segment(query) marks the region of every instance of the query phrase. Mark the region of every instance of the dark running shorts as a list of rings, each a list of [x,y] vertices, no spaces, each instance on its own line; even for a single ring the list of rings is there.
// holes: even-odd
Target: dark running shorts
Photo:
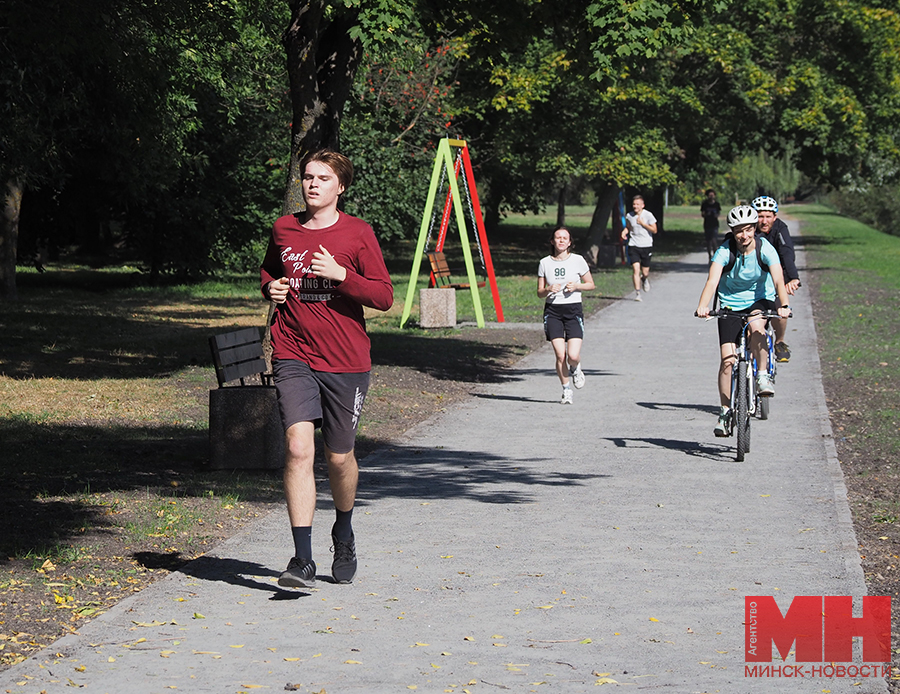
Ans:
[[[549,341],[559,338],[563,338],[567,341],[574,338],[583,339],[584,335],[583,310],[582,302],[566,304],[558,304],[546,303],[543,317],[545,337]]]
[[[313,422],[315,427],[321,427],[324,446],[335,453],[347,453],[353,450],[360,416],[369,385],[370,372],[358,373],[333,373],[314,371],[304,362],[297,360],[278,360],[273,363],[274,379],[283,426],[285,431],[293,424],[306,421]]]
[[[718,319],[718,328],[720,345],[731,343],[738,344],[740,341],[742,326],[742,320],[738,317],[731,316]],[[776,302],[763,299],[757,301],[741,313],[749,313],[755,310],[768,311],[777,311]]]
[[[628,246],[627,249],[630,264],[640,263],[641,267],[649,268],[651,263],[652,251],[652,246],[646,247]]]

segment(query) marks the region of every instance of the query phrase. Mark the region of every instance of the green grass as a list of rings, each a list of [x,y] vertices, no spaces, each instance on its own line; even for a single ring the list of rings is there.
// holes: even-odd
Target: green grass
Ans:
[[[821,300],[827,304],[833,315],[820,328],[820,336],[829,358],[841,361],[855,377],[885,380],[882,376],[897,376],[900,368],[900,332],[896,312],[896,303],[900,290],[900,238],[882,233],[855,221],[840,216],[823,206],[792,207],[789,212],[803,224],[803,244],[808,253]]]
[[[817,329],[826,381],[853,393],[852,400],[846,407],[855,413],[844,426],[843,436],[868,449],[867,454],[895,465],[900,446],[900,401],[897,394],[900,383],[900,323],[897,319],[896,307],[900,301],[900,238],[883,233],[840,215],[821,205],[796,205],[784,211],[801,222],[802,244],[807,253],[807,276],[815,284],[822,307],[817,313]]]

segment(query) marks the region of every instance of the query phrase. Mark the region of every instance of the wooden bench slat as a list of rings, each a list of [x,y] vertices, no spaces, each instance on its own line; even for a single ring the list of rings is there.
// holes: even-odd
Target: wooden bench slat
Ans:
[[[241,362],[224,365],[221,370],[223,382],[227,382],[256,375],[265,372],[266,368],[266,361],[262,358],[251,361]]]
[[[242,362],[261,357],[263,356],[263,351],[261,341],[256,343],[244,344],[229,348],[219,350],[219,360],[222,365],[227,365]]]
[[[254,327],[249,327],[230,332],[217,335],[213,337],[217,348],[221,350],[230,347],[242,344],[257,342],[261,342],[261,337],[259,329]]]

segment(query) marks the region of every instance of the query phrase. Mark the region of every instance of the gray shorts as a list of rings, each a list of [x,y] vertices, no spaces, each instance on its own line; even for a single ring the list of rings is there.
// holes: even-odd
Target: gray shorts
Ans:
[[[285,431],[295,423],[308,421],[321,428],[324,445],[334,453],[347,453],[353,450],[360,416],[370,381],[370,372],[358,373],[331,373],[312,370],[306,363],[298,360],[278,360],[273,363],[274,379],[283,426]]]

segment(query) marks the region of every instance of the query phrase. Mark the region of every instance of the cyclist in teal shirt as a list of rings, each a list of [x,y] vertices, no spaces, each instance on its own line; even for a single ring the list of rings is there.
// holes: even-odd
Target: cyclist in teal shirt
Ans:
[[[749,206],[737,206],[730,211],[727,218],[734,240],[728,239],[718,248],[711,261],[707,280],[702,292],[695,315],[706,318],[710,312],[710,303],[717,292],[720,307],[747,314],[759,311],[777,311],[782,318],[789,318],[790,312],[780,259],[774,247],[764,239],[755,236],[758,219],[757,211]],[[736,348],[740,340],[742,325],[738,317],[721,318],[718,323],[721,358],[718,379],[721,407],[717,424],[714,430],[715,436],[726,436],[729,411],[732,369],[737,360]],[[750,346],[759,364],[767,364],[768,352],[764,319],[750,321]],[[760,396],[774,396],[774,385],[765,369],[760,369],[756,389]]]

